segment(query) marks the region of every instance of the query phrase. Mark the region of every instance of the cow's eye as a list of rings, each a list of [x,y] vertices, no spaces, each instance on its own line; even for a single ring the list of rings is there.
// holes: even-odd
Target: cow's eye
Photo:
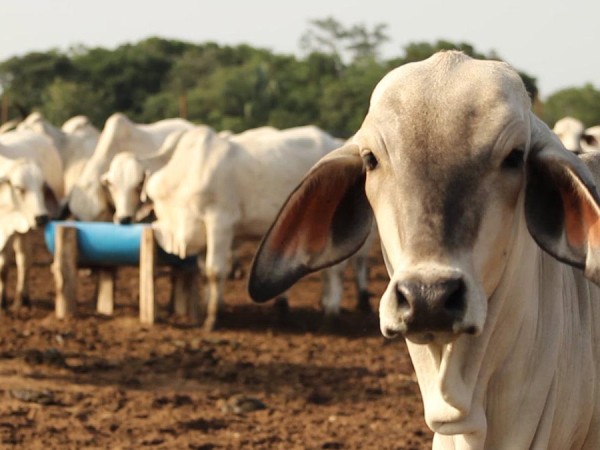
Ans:
[[[363,154],[362,157],[364,164],[367,170],[372,170],[376,168],[378,164],[378,162],[376,158],[372,152],[368,151]]]
[[[502,166],[503,168],[512,169],[517,169],[523,166],[524,158],[524,151],[519,149],[513,149],[503,161]]]

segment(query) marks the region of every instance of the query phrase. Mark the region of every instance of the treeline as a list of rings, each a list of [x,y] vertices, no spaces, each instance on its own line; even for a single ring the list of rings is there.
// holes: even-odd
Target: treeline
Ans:
[[[237,132],[265,124],[280,128],[313,123],[339,136],[348,136],[359,127],[367,109],[370,93],[377,82],[388,70],[401,64],[426,58],[438,50],[456,48],[476,57],[500,59],[496,54],[480,54],[469,44],[440,41],[433,43],[412,43],[405,47],[403,55],[387,60],[379,58],[379,46],[387,39],[384,26],[380,25],[372,30],[356,27],[344,29],[332,19],[313,21],[309,30],[302,38],[306,56],[284,55],[246,45],[224,46],[211,42],[200,44],[155,37],[114,49],[77,47],[65,52],[58,51],[34,52],[0,62],[0,86],[8,102],[8,114],[13,118],[37,109],[52,122],[59,125],[76,114],[86,114],[100,129],[110,114],[120,110],[136,122],[152,122],[166,117],[183,116],[194,122],[207,124],[218,130],[227,129]],[[535,108],[549,124],[567,114],[578,117],[588,125],[600,124],[600,92],[590,85],[554,93],[543,105],[538,101]],[[536,79],[529,74],[520,73],[533,99],[537,97]]]

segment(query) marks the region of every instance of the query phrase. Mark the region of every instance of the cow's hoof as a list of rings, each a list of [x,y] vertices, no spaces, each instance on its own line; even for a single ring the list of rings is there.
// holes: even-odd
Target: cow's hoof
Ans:
[[[204,322],[202,328],[205,333],[210,333],[216,330],[216,321],[215,319],[207,318]]]
[[[244,268],[240,262],[236,261],[237,262],[234,262],[228,275],[228,279],[231,280],[242,280],[245,276],[245,272]]]

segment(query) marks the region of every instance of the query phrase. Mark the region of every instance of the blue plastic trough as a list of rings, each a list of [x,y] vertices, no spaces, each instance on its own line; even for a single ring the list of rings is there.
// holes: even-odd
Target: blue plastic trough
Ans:
[[[54,255],[55,245],[55,227],[61,225],[77,228],[78,257],[79,264],[86,266],[139,266],[141,236],[142,230],[151,226],[147,224],[120,225],[106,222],[54,221],[51,221],[45,228],[44,232],[46,245],[50,253]],[[175,255],[167,253],[157,245],[157,258],[159,264],[181,267],[196,264],[196,257],[192,256],[182,259]]]

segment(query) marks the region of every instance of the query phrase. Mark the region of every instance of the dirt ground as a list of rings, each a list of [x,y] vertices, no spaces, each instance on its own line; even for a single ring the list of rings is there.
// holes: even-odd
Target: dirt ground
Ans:
[[[116,312],[111,318],[95,314],[94,277],[81,270],[78,291],[78,318],[60,321],[54,317],[54,284],[49,267],[51,260],[39,232],[35,237],[35,258],[31,283],[32,308],[17,312],[6,311],[0,321],[0,448],[45,449],[128,449],[147,448],[170,449],[416,449],[431,448],[431,434],[424,422],[420,395],[404,341],[386,341],[379,333],[376,312],[368,316],[355,311],[355,299],[350,269],[347,273],[342,315],[332,331],[324,331],[318,301],[321,280],[317,274],[304,279],[291,290],[289,315],[282,320],[272,303],[257,305],[248,300],[244,280],[228,282],[220,329],[208,335],[177,317],[166,316],[170,290],[168,268],[156,280],[161,320],[154,326],[142,326],[138,320],[138,272],[136,268],[119,268],[116,286]],[[388,279],[381,260],[374,248],[371,273],[374,312]],[[254,246],[247,243],[242,249],[243,261],[248,268]],[[9,302],[14,291],[15,269],[9,273]]]

